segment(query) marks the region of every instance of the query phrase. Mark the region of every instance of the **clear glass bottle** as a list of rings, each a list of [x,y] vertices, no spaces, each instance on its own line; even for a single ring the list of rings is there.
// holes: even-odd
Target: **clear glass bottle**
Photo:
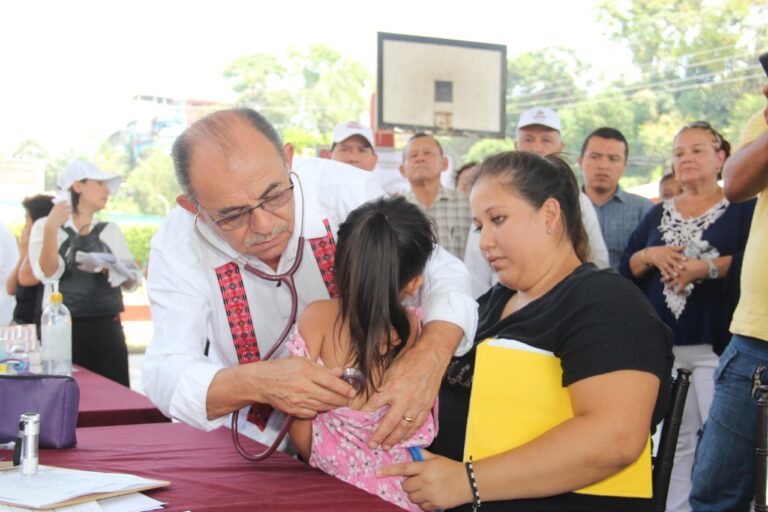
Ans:
[[[58,291],[58,281],[53,284],[54,290],[50,297],[50,301],[43,311],[41,321],[41,357],[44,374],[65,375],[71,376],[72,364],[72,344],[71,317],[68,309],[63,303],[63,296]]]

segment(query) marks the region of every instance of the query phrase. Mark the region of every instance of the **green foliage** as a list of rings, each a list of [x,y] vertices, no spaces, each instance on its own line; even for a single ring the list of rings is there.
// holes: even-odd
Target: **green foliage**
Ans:
[[[75,159],[80,159],[87,160],[86,156],[73,150],[70,150],[60,155],[48,157],[44,172],[44,182],[45,190],[53,191],[57,189],[57,178],[60,171],[71,161]]]
[[[300,155],[306,152],[314,157],[314,149],[317,144],[330,144],[331,140],[331,133],[321,134],[310,132],[301,128],[288,126],[284,128],[281,135],[283,140],[290,143],[294,146],[296,155]]]
[[[333,49],[322,45],[311,45],[305,50],[290,50],[282,55],[259,54],[238,58],[225,69],[224,74],[239,95],[238,104],[251,107],[262,113],[283,135],[300,135],[302,148],[320,142],[329,136],[335,125],[348,120],[358,119],[368,106],[368,94],[371,80],[361,63],[343,57]],[[302,131],[285,131],[289,128]]]
[[[131,166],[130,155],[123,147],[117,147],[108,141],[105,141],[100,147],[93,159],[93,163],[106,172],[119,175],[124,176],[130,171]]]
[[[152,148],[145,153],[134,169],[130,171],[125,182],[116,195],[110,202],[110,211],[120,211],[128,213],[137,213],[164,216],[174,207],[176,197],[180,194],[173,167],[171,157],[158,148]]]
[[[724,0],[720,2],[701,0],[606,0],[601,7],[599,18],[605,23],[612,38],[628,47],[641,75],[640,83],[626,84],[624,88],[646,87],[654,91],[658,99],[660,114],[679,112],[685,121],[706,120],[719,129],[744,122],[746,118],[734,119],[734,108],[741,98],[759,91],[765,78],[756,62],[756,52],[768,42],[768,29],[765,22],[768,11],[768,3],[749,0]]]
[[[44,160],[48,157],[48,153],[46,149],[42,144],[35,140],[30,139],[26,139],[19,144],[16,150],[12,153],[12,158],[18,160]]]
[[[563,101],[573,102],[586,97],[585,88],[589,83],[579,83],[579,78],[589,67],[578,58],[573,50],[556,47],[552,47],[523,53],[509,60],[507,68],[507,134],[514,136],[518,119],[522,112],[535,106],[547,106],[556,109]]]
[[[146,275],[151,240],[158,228],[154,226],[144,226],[134,225],[132,226],[124,226],[121,228],[125,237],[128,246],[136,262]]]
[[[481,139],[474,144],[467,152],[464,158],[465,163],[473,161],[477,162],[481,162],[486,158],[504,151],[510,151],[515,149],[514,141],[510,139]],[[459,163],[456,167],[460,167]]]
[[[758,111],[762,111],[766,106],[766,98],[761,94],[747,94],[735,102],[730,123],[722,130],[723,136],[735,146],[738,142],[745,123],[747,119]]]

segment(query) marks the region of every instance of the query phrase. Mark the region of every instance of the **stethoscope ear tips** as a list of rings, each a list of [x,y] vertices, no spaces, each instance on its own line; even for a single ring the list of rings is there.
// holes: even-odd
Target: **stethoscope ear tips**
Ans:
[[[365,381],[364,376],[361,371],[355,368],[345,368],[342,374],[341,379],[352,386],[357,394],[361,392],[364,386]]]

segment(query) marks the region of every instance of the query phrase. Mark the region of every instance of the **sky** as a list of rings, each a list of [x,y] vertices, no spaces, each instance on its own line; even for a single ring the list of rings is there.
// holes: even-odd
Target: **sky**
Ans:
[[[147,0],[56,1],[6,0],[0,6],[0,152],[9,157],[21,141],[31,138],[42,143],[53,155],[72,149],[91,154],[106,137],[124,127],[130,113],[129,100],[139,94],[222,101],[236,98],[221,73],[235,58],[262,52],[278,54],[288,47],[303,48],[310,44],[326,44],[345,56],[359,61],[375,76],[377,31],[507,45],[507,57],[550,46],[572,47],[584,61],[592,65],[595,76],[612,76],[629,64],[629,53],[607,39],[597,19],[598,0],[541,0],[537,2],[476,0],[450,5],[446,2],[391,0],[387,2],[298,1],[266,2]]]

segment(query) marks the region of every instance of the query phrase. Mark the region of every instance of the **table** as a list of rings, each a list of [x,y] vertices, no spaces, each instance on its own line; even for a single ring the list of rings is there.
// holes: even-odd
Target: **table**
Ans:
[[[147,397],[87,369],[80,367],[73,367],[72,377],[78,382],[80,390],[80,402],[77,427],[88,427],[145,423],[170,422],[151,402]]]
[[[77,429],[78,444],[76,448],[64,450],[40,450],[40,463],[86,470],[125,472],[149,478],[171,481],[171,487],[145,492],[148,496],[167,503],[166,511],[245,511],[264,510],[287,511],[394,512],[402,509],[326,474],[282,453],[275,453],[266,461],[255,463],[244,460],[235,451],[231,441],[231,431],[223,427],[212,432],[204,432],[180,423],[156,423]],[[247,451],[257,451],[263,446],[241,435],[241,442]],[[10,457],[8,452],[0,452],[0,456]]]

